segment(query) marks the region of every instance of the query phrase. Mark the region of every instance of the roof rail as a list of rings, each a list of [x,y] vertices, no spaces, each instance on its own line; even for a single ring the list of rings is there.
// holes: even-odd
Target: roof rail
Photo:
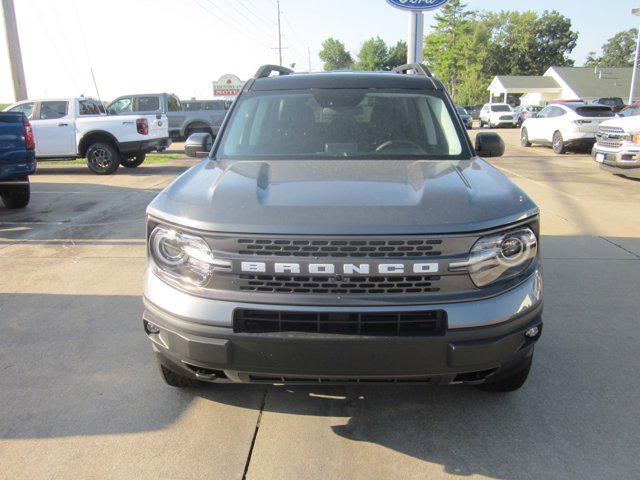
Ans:
[[[416,74],[428,77],[433,77],[430,71],[426,65],[419,63],[413,63],[411,64],[407,64],[394,68],[393,72],[401,74],[406,74],[412,70]]]
[[[268,77],[274,72],[278,72],[279,76],[292,74],[294,71],[288,68],[276,65],[262,65],[257,71],[254,76],[255,79]]]

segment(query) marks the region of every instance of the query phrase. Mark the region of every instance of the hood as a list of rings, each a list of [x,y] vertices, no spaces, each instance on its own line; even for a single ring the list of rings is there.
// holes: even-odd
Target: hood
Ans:
[[[148,214],[176,224],[212,232],[284,234],[391,234],[468,232],[493,228],[529,217],[537,212],[537,207],[520,189],[483,159],[463,161],[398,161],[316,160],[238,161],[230,162],[205,160],[180,176],[152,202],[148,209]]]
[[[618,117],[604,122],[599,125],[602,127],[614,127],[621,128],[627,133],[632,133],[640,131],[640,116],[632,116],[630,117]]]

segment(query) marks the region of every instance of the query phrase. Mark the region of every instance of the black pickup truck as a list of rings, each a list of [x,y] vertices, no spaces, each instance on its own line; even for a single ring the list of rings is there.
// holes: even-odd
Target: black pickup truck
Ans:
[[[0,118],[0,196],[5,206],[10,209],[27,207],[30,199],[30,192],[29,175],[35,173],[36,166],[34,137],[32,127],[23,112],[1,112]]]

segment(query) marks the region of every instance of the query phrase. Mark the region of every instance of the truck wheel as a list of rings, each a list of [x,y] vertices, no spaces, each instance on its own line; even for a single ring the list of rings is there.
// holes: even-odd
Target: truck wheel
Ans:
[[[168,369],[164,366],[156,359],[156,365],[160,376],[165,383],[170,386],[178,388],[185,388],[196,387],[200,385],[199,381],[178,374]]]
[[[515,372],[505,377],[501,377],[495,380],[490,380],[476,387],[481,390],[489,392],[509,392],[516,391],[524,385],[527,379],[531,369],[533,357],[530,357],[523,367]]]
[[[7,209],[17,209],[26,207],[29,203],[30,199],[30,184],[11,185],[4,188],[1,194],[2,201]]]
[[[86,156],[88,168],[94,173],[101,175],[113,174],[119,167],[121,159],[119,152],[109,143],[98,142],[91,145],[87,150]]]
[[[565,153],[566,153],[566,148],[561,132],[557,131],[556,131],[553,136],[553,149],[556,154],[561,155]]]
[[[120,162],[121,165],[126,168],[135,168],[141,165],[145,161],[146,157],[146,153],[140,153],[136,155],[131,157],[123,157]]]
[[[529,141],[528,132],[526,128],[522,128],[521,133],[521,146],[524,147],[531,147],[531,142]]]

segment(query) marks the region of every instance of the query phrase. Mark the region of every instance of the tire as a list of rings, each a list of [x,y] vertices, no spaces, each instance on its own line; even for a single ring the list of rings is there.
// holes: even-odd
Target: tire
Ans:
[[[2,201],[7,209],[16,209],[25,208],[29,204],[30,198],[30,184],[13,185],[4,188],[1,194]]]
[[[495,128],[492,122],[491,121],[490,119],[488,124],[489,128],[489,129],[493,129]]]
[[[553,150],[556,154],[561,155],[565,153],[566,153],[566,148],[561,132],[557,131],[556,131],[553,136]]]
[[[521,133],[521,146],[527,148],[532,146],[531,142],[529,141],[528,132],[526,128],[522,128]]]
[[[485,124],[484,123],[481,119],[480,121],[480,128],[483,128]]]
[[[126,168],[136,168],[144,162],[146,158],[146,153],[140,153],[132,157],[123,157],[120,162],[121,165]]]
[[[526,383],[531,369],[533,357],[530,357],[523,367],[510,375],[494,380],[490,380],[476,387],[479,389],[488,392],[512,392],[518,390]]]
[[[156,359],[156,364],[158,372],[162,380],[168,385],[177,388],[190,388],[199,386],[201,382],[178,374],[169,369],[164,366]]]
[[[88,168],[94,173],[100,175],[107,175],[112,174],[120,167],[121,157],[119,153],[111,143],[98,142],[89,146],[86,153],[87,163]]]

